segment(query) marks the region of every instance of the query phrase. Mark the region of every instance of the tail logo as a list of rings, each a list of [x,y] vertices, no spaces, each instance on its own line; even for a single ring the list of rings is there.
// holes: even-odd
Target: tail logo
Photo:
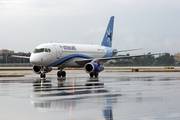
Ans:
[[[113,26],[114,20],[114,16],[112,16],[109,21],[109,23],[106,30],[105,29],[105,33],[103,39],[101,43],[102,46],[111,47],[112,46],[113,32]]]
[[[108,37],[107,41],[109,44],[110,45],[112,41],[112,30],[111,32],[109,27],[109,32],[107,29],[107,33],[106,37]]]

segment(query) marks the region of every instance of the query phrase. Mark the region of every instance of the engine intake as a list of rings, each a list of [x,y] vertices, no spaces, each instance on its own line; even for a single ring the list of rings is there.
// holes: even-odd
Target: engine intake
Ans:
[[[84,68],[87,73],[92,73],[93,72],[98,73],[104,70],[104,67],[98,63],[92,62],[88,63],[87,63]]]
[[[34,65],[33,68],[33,72],[37,74],[40,74],[41,72],[41,66],[38,66]],[[51,71],[53,70],[51,69],[53,68],[44,66],[42,71],[44,72],[42,73],[47,73]]]

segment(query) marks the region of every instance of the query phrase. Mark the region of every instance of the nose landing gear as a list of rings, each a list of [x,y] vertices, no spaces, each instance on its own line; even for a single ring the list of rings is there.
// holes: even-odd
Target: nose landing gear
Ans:
[[[41,73],[40,76],[40,78],[46,78],[46,74],[45,73]]]

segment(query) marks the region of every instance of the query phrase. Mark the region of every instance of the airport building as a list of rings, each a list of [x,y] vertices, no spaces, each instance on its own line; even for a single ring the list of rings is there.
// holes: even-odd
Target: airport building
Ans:
[[[13,50],[3,49],[1,50],[0,51],[0,66],[31,66],[30,61],[29,63],[29,59],[17,58],[10,57],[13,55],[21,56],[25,56],[29,57],[31,54],[32,53],[27,53],[21,52],[15,53]]]
[[[3,49],[1,50],[0,51],[1,54],[5,54],[14,53],[14,51],[12,50]]]
[[[180,61],[180,53],[175,53],[174,57],[175,61]]]
[[[3,49],[1,51],[0,49],[0,53],[1,57],[3,55],[9,55],[7,56],[11,55],[15,55],[26,56],[30,56],[31,54],[32,53],[27,53],[21,52],[15,53],[13,50]]]

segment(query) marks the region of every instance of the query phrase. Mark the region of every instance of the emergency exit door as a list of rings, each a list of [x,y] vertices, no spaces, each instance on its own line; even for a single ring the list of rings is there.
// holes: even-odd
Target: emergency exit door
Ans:
[[[61,53],[60,47],[56,45],[52,45],[55,47],[56,53],[56,58],[59,59],[60,59]]]

